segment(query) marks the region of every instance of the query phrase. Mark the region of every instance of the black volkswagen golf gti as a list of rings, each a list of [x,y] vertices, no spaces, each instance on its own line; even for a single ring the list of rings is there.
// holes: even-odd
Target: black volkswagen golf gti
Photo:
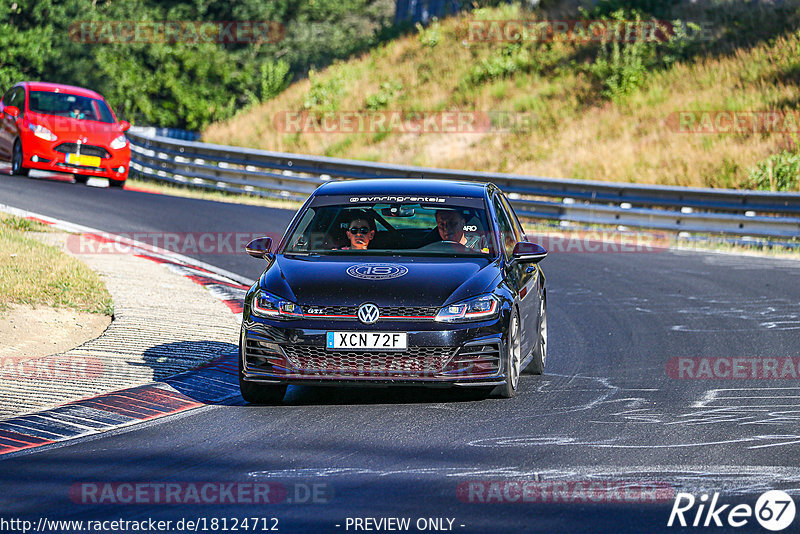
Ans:
[[[240,338],[239,374],[242,397],[250,403],[280,402],[289,384],[458,386],[471,388],[481,395],[515,396],[523,369],[540,375],[545,367],[547,334],[545,278],[538,263],[548,254],[541,246],[528,242],[508,199],[496,185],[419,179],[374,179],[332,182],[320,186],[299,210],[273,253],[271,238],[258,238],[246,246],[249,255],[267,260],[269,266],[246,294]]]

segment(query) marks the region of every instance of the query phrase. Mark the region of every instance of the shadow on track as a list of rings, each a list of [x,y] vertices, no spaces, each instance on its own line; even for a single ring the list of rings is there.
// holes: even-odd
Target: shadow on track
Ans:
[[[145,352],[145,363],[153,369],[155,380],[165,383],[184,395],[199,402],[218,405],[246,405],[239,393],[237,360],[238,348],[234,344],[210,341],[194,342],[173,342],[152,347]],[[371,386],[354,387],[332,386],[296,386],[290,386],[281,404],[285,406],[370,405],[459,403],[485,400],[490,396],[473,389],[444,387],[440,388],[401,386],[375,387]],[[175,367],[182,361],[185,369],[187,360],[196,362],[196,368],[173,375]],[[533,387],[539,377],[526,377],[522,387]],[[255,410],[260,406],[252,405]]]

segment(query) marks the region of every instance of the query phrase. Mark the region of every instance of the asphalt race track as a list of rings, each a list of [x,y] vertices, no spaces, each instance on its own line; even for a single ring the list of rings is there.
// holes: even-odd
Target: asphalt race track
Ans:
[[[547,277],[550,339],[545,376],[523,375],[520,394],[512,400],[466,401],[443,391],[380,389],[291,388],[282,406],[210,406],[95,437],[0,457],[0,514],[1,518],[111,520],[206,518],[205,532],[213,532],[211,519],[276,518],[278,532],[355,532],[353,518],[408,517],[413,527],[420,518],[444,518],[443,527],[458,532],[660,532],[680,529],[666,527],[675,493],[719,494],[720,504],[752,504],[767,489],[783,489],[797,498],[800,493],[800,382],[793,377],[758,379],[676,378],[673,358],[783,358],[800,356],[800,264],[789,261],[708,253],[664,251],[652,253],[554,253],[542,263]],[[112,232],[282,232],[292,214],[281,210],[86,187],[68,183],[0,176],[0,203]],[[269,483],[274,496],[287,491],[277,504],[192,504],[93,504],[75,496],[76,483]],[[668,496],[653,503],[618,494],[593,502],[573,496],[571,502],[518,502],[478,502],[492,495],[489,483],[530,482],[573,488],[586,484],[648,483]],[[200,255],[202,260],[251,279],[260,274],[260,262],[242,254]],[[744,528],[688,528],[692,531],[764,531],[752,516]],[[428,532],[438,523],[423,521]],[[685,515],[693,521],[697,506]]]

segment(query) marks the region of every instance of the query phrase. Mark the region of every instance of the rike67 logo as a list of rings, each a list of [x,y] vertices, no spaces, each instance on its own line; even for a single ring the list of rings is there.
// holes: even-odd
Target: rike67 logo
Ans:
[[[796,511],[795,504],[791,496],[781,490],[771,490],[762,494],[756,502],[755,507],[745,504],[718,504],[719,494],[715,492],[709,503],[709,495],[703,493],[698,500],[693,494],[681,492],[677,494],[667,523],[668,527],[676,526],[685,527],[729,527],[738,528],[747,525],[753,517],[764,528],[771,531],[781,531],[790,526],[794,520]]]

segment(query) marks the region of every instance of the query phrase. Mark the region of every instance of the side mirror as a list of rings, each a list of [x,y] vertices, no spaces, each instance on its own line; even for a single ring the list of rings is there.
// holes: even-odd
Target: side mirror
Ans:
[[[131,128],[131,124],[127,121],[123,120],[119,121],[118,125],[122,132],[126,132]]]
[[[544,259],[547,255],[547,251],[541,246],[535,243],[527,242],[522,241],[516,244],[513,250],[512,257],[512,261],[523,263],[537,263]]]
[[[20,112],[19,110],[20,109],[15,106],[6,106],[3,111],[5,114],[13,118],[17,118],[18,117]]]
[[[249,255],[253,257],[266,260],[270,262],[273,256],[270,251],[272,244],[272,238],[268,237],[260,237],[253,240],[246,245],[246,250]]]

